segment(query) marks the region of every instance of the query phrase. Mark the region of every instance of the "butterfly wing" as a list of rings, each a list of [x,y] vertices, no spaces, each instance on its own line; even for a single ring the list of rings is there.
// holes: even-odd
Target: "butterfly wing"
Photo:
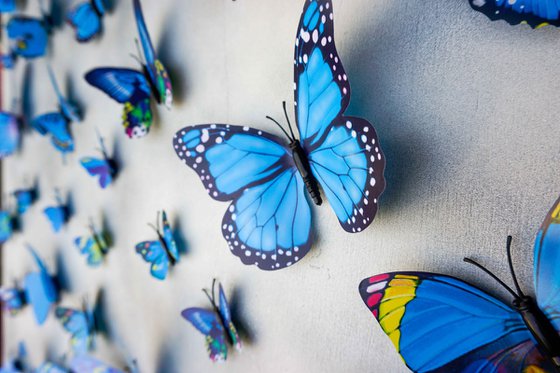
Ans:
[[[71,346],[74,352],[79,354],[86,353],[91,348],[93,340],[93,327],[90,323],[90,319],[85,311],[61,307],[57,307],[55,313],[56,317],[61,323],[64,328],[71,336]]]
[[[0,13],[7,13],[15,11],[16,7],[16,1],[14,0],[0,0]]]
[[[16,62],[18,57],[16,53],[12,50],[11,50],[6,53],[7,54],[0,53],[0,62],[2,67],[6,69],[10,69],[14,68]]]
[[[416,372],[448,372],[452,371],[487,372],[526,372],[529,366],[545,369],[553,369],[537,350],[532,338],[519,313],[495,298],[472,286],[452,277],[422,272],[403,272],[382,274],[363,280],[359,287],[361,297],[410,369]]]
[[[163,211],[162,214],[163,238],[168,250],[170,255],[172,256],[175,261],[179,261],[179,254],[174,236],[171,228],[165,211]]]
[[[113,172],[110,164],[107,160],[90,157],[85,157],[80,159],[80,163],[83,167],[91,176],[98,177],[100,187],[104,189],[111,184],[112,180],[113,180],[112,175]]]
[[[42,21],[38,19],[22,16],[16,16],[11,18],[7,25],[8,36],[13,46],[13,49],[16,54],[25,58],[35,58],[44,56],[46,51],[48,39],[48,33]]]
[[[76,35],[77,42],[87,42],[100,33],[102,28],[101,18],[101,14],[97,12],[93,4],[88,1],[77,6],[70,10],[67,14],[66,20],[75,29]]]
[[[37,196],[36,190],[32,189],[20,189],[22,190],[17,190],[12,193],[16,199],[17,211],[19,215],[23,215],[36,200]]]
[[[43,211],[51,223],[54,232],[59,232],[63,225],[67,222],[68,218],[68,214],[66,206],[55,206],[53,207],[48,207]]]
[[[332,4],[330,0],[307,0],[303,12],[298,30],[295,52],[295,65],[294,69],[296,110],[297,123],[304,147],[308,153],[312,172],[321,185],[343,228],[349,232],[359,232],[369,226],[376,215],[379,197],[385,188],[384,172],[385,162],[375,130],[370,123],[363,119],[342,116],[350,100],[350,90],[349,81],[335,46]]]
[[[306,255],[310,248],[311,211],[306,199],[303,180],[294,166],[290,151],[280,144],[280,140],[275,136],[247,127],[224,125],[204,125],[184,128],[176,134],[174,140],[174,148],[180,159],[197,173],[211,197],[220,201],[232,201],[222,221],[222,232],[233,254],[239,257],[244,264],[255,265],[264,270],[277,270],[294,264]]]
[[[118,102],[124,104],[123,123],[127,135],[131,138],[136,138],[145,136],[148,132],[151,126],[153,119],[150,103],[151,92],[149,84],[144,75],[137,71],[129,69],[117,68],[99,68],[88,72],[85,76],[87,82],[101,90]]]
[[[45,362],[39,366],[34,372],[35,373],[70,373],[70,371],[63,367],[57,364],[50,362]]]
[[[31,124],[33,128],[43,135],[50,134],[51,138],[51,142],[55,148],[64,154],[65,153],[74,152],[74,143],[68,127],[68,123],[63,115],[57,112],[52,112],[40,116],[34,119]]]
[[[151,264],[150,271],[151,275],[155,278],[160,280],[164,280],[167,276],[169,265],[169,259],[167,254],[160,241],[146,241],[140,243],[136,245],[136,252],[141,255],[143,259],[147,262]]]
[[[10,113],[6,112],[0,112],[0,159],[4,158],[14,153],[18,148],[20,141],[20,131],[19,122],[16,116]]]
[[[23,292],[16,288],[0,288],[0,299],[4,305],[4,309],[8,311],[12,315],[17,314],[26,304],[25,300],[25,296]]]
[[[242,351],[242,343],[240,339],[239,334],[232,320],[230,307],[224,292],[221,283],[219,286],[219,311],[223,321],[223,323],[226,328],[232,344],[238,351]]]
[[[207,349],[210,359],[215,362],[224,362],[227,358],[227,353],[226,336],[225,331],[220,321],[219,317],[215,312],[206,310],[201,308],[189,308],[182,311],[181,315],[195,327],[200,332],[205,336]]]
[[[88,265],[95,267],[100,265],[103,260],[104,253],[103,249],[96,240],[92,237],[77,237],[74,241],[76,246],[80,251],[80,253],[87,256],[87,261]]]
[[[11,215],[9,212],[0,210],[0,244],[4,243],[5,242],[9,239],[10,239],[13,233],[13,220]]]
[[[38,324],[42,325],[47,317],[51,307],[58,299],[58,290],[44,263],[35,251],[30,249],[31,254],[35,261],[38,268],[38,272],[33,272],[26,275],[24,279],[24,289],[26,300],[32,307]]]
[[[555,0],[518,0],[514,1],[508,0],[468,0],[472,8],[485,14],[492,20],[504,20],[513,25],[522,23],[526,23],[535,28],[541,27],[548,24],[558,26],[560,25],[560,4]]]
[[[118,369],[112,367],[107,364],[92,357],[87,355],[77,355],[79,356],[74,356],[70,363],[71,370],[74,372],[87,373],[125,373]]]

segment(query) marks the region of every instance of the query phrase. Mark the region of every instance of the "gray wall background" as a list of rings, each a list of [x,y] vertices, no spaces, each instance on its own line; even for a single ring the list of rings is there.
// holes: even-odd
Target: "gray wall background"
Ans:
[[[82,46],[75,42],[68,26],[55,33],[49,58],[63,86],[72,88],[76,98],[86,106],[86,120],[72,126],[77,150],[64,164],[47,140],[34,133],[27,135],[22,153],[4,162],[3,187],[6,193],[38,177],[42,198],[24,218],[25,231],[3,247],[3,281],[21,278],[33,265],[23,243],[34,244],[51,268],[58,267],[67,276],[71,292],[63,294],[62,306],[79,306],[84,295],[92,299],[103,288],[112,341],[98,336],[95,355],[119,366],[127,353],[137,358],[142,372],[406,372],[405,366],[360,299],[357,288],[361,278],[393,270],[424,270],[455,275],[508,299],[486,276],[461,261],[465,255],[478,259],[509,281],[505,252],[506,234],[514,235],[515,261],[525,289],[532,289],[532,242],[540,223],[560,192],[558,106],[560,45],[559,30],[549,27],[538,30],[491,21],[471,9],[466,0],[440,1],[334,0],[336,42],[354,91],[348,114],[366,117],[376,126],[387,160],[387,186],[375,224],[361,234],[349,235],[342,230],[328,205],[314,209],[316,243],[304,261],[280,272],[269,273],[245,266],[229,253],[219,227],[227,205],[209,199],[195,173],[181,164],[170,145],[174,132],[186,125],[215,122],[248,125],[275,133],[280,132],[264,115],[282,118],[281,101],[292,101],[292,73],[293,43],[303,1],[241,0],[143,0],[144,12],[152,37],[173,74],[178,99],[172,113],[158,107],[157,125],[145,140],[128,141],[120,126],[121,107],[83,81],[83,73],[100,65],[137,67],[129,53],[134,53],[137,33],[130,1],[118,0],[114,12],[104,18],[105,33],[101,39]],[[202,336],[178,315],[184,307],[208,305],[200,289],[210,286],[213,276],[221,279],[247,337],[243,354],[232,353],[225,366],[213,365],[206,357]],[[165,282],[154,281],[148,274],[149,268],[133,250],[138,241],[155,238],[147,223],[155,220],[157,210],[165,208],[186,241],[188,252]],[[14,352],[18,341],[26,340],[33,364],[39,364],[47,354],[56,357],[68,351],[68,338],[52,315],[42,328],[36,326],[30,309],[17,316],[4,318],[6,355]],[[95,125],[103,132],[110,149],[116,149],[122,161],[122,171],[115,185],[104,191],[78,166],[79,157],[96,153]],[[104,214],[116,241],[101,269],[89,269],[71,241],[85,231],[89,216],[99,221]],[[41,210],[54,200],[53,187],[71,193],[76,214],[60,235],[53,234]],[[44,59],[32,63],[35,114],[56,108],[56,101],[46,75]],[[35,1],[29,1],[28,12],[37,14]]]

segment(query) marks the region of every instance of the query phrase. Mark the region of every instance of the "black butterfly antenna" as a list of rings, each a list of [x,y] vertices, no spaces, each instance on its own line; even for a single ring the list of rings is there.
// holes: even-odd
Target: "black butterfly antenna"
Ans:
[[[283,108],[286,120],[287,120],[288,126],[293,140],[294,138],[294,141],[296,137],[295,137],[289,117],[287,111],[286,101],[283,101]]]
[[[511,251],[512,236],[507,236],[507,250],[508,262],[510,270],[517,293],[509,286],[489,270],[485,267],[479,263],[469,258],[463,258],[464,262],[471,264],[477,267],[483,271],[487,274],[497,282],[512,295],[515,300],[519,300],[526,295],[522,292],[517,279],[512,262]]]
[[[215,286],[216,280],[214,277],[212,285],[212,291],[211,296],[207,289],[202,289],[202,290],[206,295],[210,302],[213,308],[217,311],[218,311],[215,300]]]
[[[288,126],[290,133],[290,135],[284,128],[280,123],[271,117],[266,115],[266,119],[268,119],[275,123],[282,131],[291,143],[292,142],[296,141],[296,140],[289,118],[287,112],[286,105],[286,101],[283,101],[283,108],[286,120],[287,120]]]
[[[130,56],[137,61],[140,65],[144,67],[145,65],[140,56],[141,56],[140,48],[138,39],[135,39],[135,43],[138,55],[134,55],[133,53],[130,53]]]

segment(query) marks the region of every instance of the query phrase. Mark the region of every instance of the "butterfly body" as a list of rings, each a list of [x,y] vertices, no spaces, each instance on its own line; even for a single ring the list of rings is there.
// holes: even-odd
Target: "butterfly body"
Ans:
[[[295,165],[302,178],[308,192],[314,203],[318,206],[322,204],[322,201],[317,181],[313,175],[308,157],[301,145],[299,141],[296,140],[291,142],[289,146],[292,151],[292,157]]]

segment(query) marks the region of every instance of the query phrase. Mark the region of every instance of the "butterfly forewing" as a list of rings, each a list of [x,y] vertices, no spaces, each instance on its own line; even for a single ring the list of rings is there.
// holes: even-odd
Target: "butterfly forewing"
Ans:
[[[239,336],[238,332],[232,320],[230,307],[224,292],[221,283],[219,286],[219,305],[218,309],[224,324],[225,329],[226,328],[232,344],[238,351],[242,351],[242,343]]]
[[[513,25],[522,23],[527,24],[534,28],[541,27],[548,24],[558,26],[560,25],[560,3],[556,0],[468,0],[472,8],[485,14],[492,20],[504,20]]]
[[[182,311],[181,315],[195,327],[200,332],[204,335],[207,349],[210,359],[215,362],[224,362],[227,358],[226,333],[216,312],[207,310],[200,308],[189,308]]]

